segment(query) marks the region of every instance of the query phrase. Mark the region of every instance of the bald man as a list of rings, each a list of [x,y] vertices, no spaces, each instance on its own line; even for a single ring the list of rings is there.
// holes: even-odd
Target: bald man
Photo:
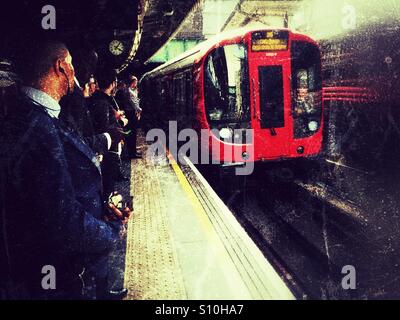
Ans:
[[[130,213],[129,209],[124,210],[123,219],[112,222],[105,222],[104,215],[109,212],[103,199],[100,166],[94,153],[74,132],[64,127],[58,118],[60,111],[59,100],[74,89],[74,69],[71,56],[64,44],[54,41],[34,43],[26,53],[20,52],[20,57],[16,60],[23,83],[15,108],[5,119],[1,125],[2,150],[0,156],[1,162],[4,236],[3,243],[5,255],[1,260],[6,261],[7,271],[3,274],[0,283],[12,283],[11,290],[6,291],[6,297],[11,298],[46,299],[67,299],[96,298],[105,297],[102,286],[107,276],[106,264],[107,254],[120,239],[123,226]],[[87,287],[91,280],[91,289]]]

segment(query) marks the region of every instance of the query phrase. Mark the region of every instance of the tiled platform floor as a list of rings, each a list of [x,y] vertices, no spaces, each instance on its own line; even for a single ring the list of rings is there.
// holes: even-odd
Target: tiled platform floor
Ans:
[[[241,228],[226,212],[225,216],[218,214],[222,205],[209,198],[210,194],[192,174],[188,177],[189,166],[183,169],[172,161],[172,165],[164,155],[156,159],[147,159],[133,160],[131,164],[131,192],[134,196],[135,214],[129,222],[126,261],[125,285],[130,291],[128,299],[246,299],[293,299],[292,295],[284,283],[264,258]]]

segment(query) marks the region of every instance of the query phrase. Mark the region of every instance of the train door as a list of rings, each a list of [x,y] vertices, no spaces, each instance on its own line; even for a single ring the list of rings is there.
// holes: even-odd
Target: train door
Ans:
[[[254,140],[255,160],[277,159],[289,156],[290,150],[289,145],[293,135],[293,124],[290,114],[290,107],[291,103],[290,98],[290,77],[291,73],[290,56],[288,49],[288,33],[280,31],[261,31],[251,33],[250,47],[248,56],[250,75],[250,82],[252,118],[252,126],[254,130]]]

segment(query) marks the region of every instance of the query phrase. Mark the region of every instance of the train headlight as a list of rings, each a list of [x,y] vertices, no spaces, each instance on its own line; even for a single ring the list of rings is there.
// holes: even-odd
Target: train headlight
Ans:
[[[317,131],[318,129],[318,122],[316,121],[310,121],[308,124],[308,129],[313,132]]]
[[[226,139],[231,139],[233,135],[233,130],[230,128],[222,128],[221,130],[220,128],[219,134],[221,138]]]

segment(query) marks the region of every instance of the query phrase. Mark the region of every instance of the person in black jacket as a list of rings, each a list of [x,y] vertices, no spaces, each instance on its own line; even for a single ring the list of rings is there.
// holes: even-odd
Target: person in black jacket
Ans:
[[[116,112],[113,106],[115,102],[114,103],[113,95],[115,92],[117,84],[116,74],[115,70],[109,69],[103,69],[98,71],[97,78],[99,89],[88,99],[89,111],[91,115],[95,134],[98,134],[112,130],[123,130],[117,120]],[[102,162],[103,184],[105,192],[110,193],[114,191],[115,182],[119,179],[121,173],[120,164],[120,156],[122,149],[122,144],[119,142],[114,142],[108,152],[104,154],[104,158]]]
[[[126,221],[130,214],[129,207],[123,210],[123,219],[110,222],[105,221],[104,216],[121,217],[121,211],[103,201],[100,167],[93,151],[81,140],[79,136],[65,126],[58,118],[60,110],[59,100],[73,89],[74,71],[70,54],[64,44],[55,41],[34,43],[30,48],[29,54],[23,54],[20,73],[25,85],[21,90],[13,111],[3,119],[0,128],[1,148],[0,153],[2,196],[2,239],[5,255],[0,260],[7,265],[7,272],[1,275],[0,285],[11,284],[5,290],[7,298],[59,299],[101,298],[106,296],[103,284],[107,274],[107,265],[104,261],[108,256],[108,252],[120,241]],[[52,267],[55,271],[53,282],[49,287],[45,275]],[[88,284],[92,279],[96,290],[89,295]]]

